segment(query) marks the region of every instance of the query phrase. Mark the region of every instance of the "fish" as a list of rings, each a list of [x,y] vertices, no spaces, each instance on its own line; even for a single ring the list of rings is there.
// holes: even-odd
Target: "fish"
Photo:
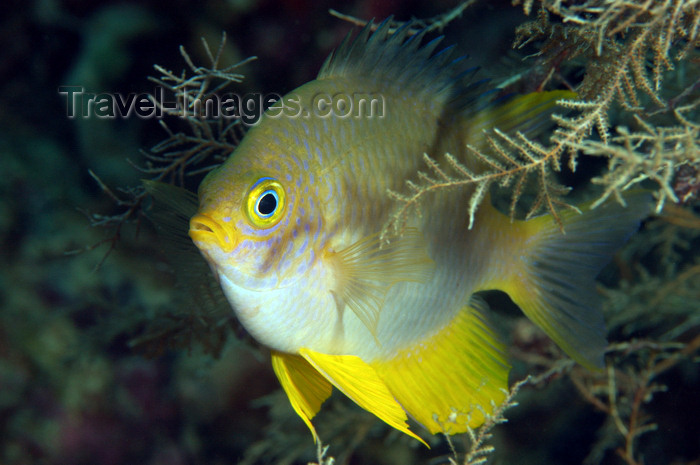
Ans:
[[[549,214],[523,221],[512,219],[492,206],[487,194],[472,223],[466,210],[474,190],[469,187],[436,190],[423,201],[420,215],[409,216],[401,233],[387,239],[381,234],[397,204],[388,191],[406,192],[426,168],[425,153],[445,168],[447,153],[478,174],[488,168],[467,147],[485,146],[485,130],[497,126],[506,133],[536,131],[559,99],[572,95],[569,91],[538,92],[501,101],[491,98],[462,56],[453,57],[454,47],[438,48],[442,38],[425,40],[426,31],[413,34],[410,24],[392,31],[387,20],[346,38],[324,63],[317,78],[293,90],[264,112],[224,163],[204,177],[195,200],[190,194],[189,237],[204,258],[237,318],[254,340],[269,349],[272,367],[294,410],[308,427],[315,441],[320,440],[312,421],[334,388],[392,427],[428,445],[417,432],[456,434],[480,426],[507,394],[510,368],[506,340],[496,327],[497,314],[478,293],[495,289],[505,292],[519,308],[576,362],[593,369],[602,365],[606,341],[604,322],[595,288],[595,277],[637,227],[648,210],[644,196],[631,197],[626,208],[610,203],[582,213],[564,212],[561,216],[565,233]],[[175,194],[160,192],[172,204]]]

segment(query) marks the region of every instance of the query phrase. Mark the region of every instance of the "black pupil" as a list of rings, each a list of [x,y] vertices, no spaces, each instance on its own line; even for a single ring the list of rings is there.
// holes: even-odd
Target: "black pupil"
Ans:
[[[266,193],[260,200],[258,204],[258,210],[261,215],[268,215],[274,212],[277,205],[277,201],[274,195],[270,193]]]

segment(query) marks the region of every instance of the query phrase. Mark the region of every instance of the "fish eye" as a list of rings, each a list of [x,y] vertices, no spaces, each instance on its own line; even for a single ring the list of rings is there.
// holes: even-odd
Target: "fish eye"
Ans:
[[[272,215],[277,208],[278,204],[278,194],[273,190],[266,191],[258,198],[256,208],[256,214],[261,217],[268,217]]]
[[[253,184],[248,193],[246,201],[244,206],[246,215],[251,224],[256,227],[265,228],[271,227],[278,223],[282,216],[285,205],[285,192],[281,184],[273,178],[263,177]]]

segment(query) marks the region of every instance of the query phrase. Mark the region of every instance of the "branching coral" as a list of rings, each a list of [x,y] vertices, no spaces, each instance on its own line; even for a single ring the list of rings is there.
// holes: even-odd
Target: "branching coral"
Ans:
[[[543,40],[539,53],[553,70],[563,59],[584,58],[585,77],[576,90],[579,98],[562,100],[558,103],[570,113],[566,116],[554,115],[556,126],[548,144],[539,143],[519,133],[507,134],[495,128],[487,137],[489,145],[484,151],[470,147],[471,155],[480,158],[487,168],[478,174],[467,170],[460,161],[449,155],[446,159],[456,175],[449,175],[435,162],[435,154],[425,155],[427,173],[419,173],[420,183],[408,182],[409,195],[390,192],[399,204],[384,233],[399,232],[410,211],[419,206],[423,197],[439,189],[470,186],[474,188],[467,212],[472,223],[477,207],[492,184],[510,186],[510,214],[514,217],[517,203],[528,181],[537,183],[536,199],[528,209],[530,216],[543,210],[550,212],[561,227],[558,211],[563,207],[574,208],[564,197],[568,190],[557,184],[555,174],[560,171],[567,156],[569,169],[575,172],[579,153],[609,159],[609,170],[593,181],[605,187],[594,206],[613,195],[623,204],[622,191],[648,178],[656,183],[657,211],[661,210],[666,200],[679,201],[673,189],[673,180],[680,167],[689,165],[696,169],[700,163],[698,123],[693,121],[697,114],[697,90],[700,80],[691,79],[683,93],[666,100],[662,86],[665,72],[674,70],[675,64],[697,54],[700,26],[700,2],[692,0],[629,2],[623,0],[610,2],[595,1],[562,3],[544,1],[538,19],[518,28],[515,44],[518,48],[532,41]],[[633,116],[639,131],[619,126],[615,137],[610,136],[611,114],[616,103]],[[676,117],[673,126],[658,126],[669,112]],[[524,10],[530,12],[534,1],[525,1]],[[559,21],[553,21],[551,15],[559,16]]]
[[[640,118],[634,117],[642,131],[631,132],[624,126],[617,127],[618,136],[612,137],[607,143],[600,141],[586,140],[572,146],[584,153],[608,157],[608,169],[602,176],[592,179],[593,183],[603,185],[606,189],[594,205],[598,204],[615,194],[622,203],[621,192],[645,180],[652,180],[657,185],[657,213],[661,211],[667,199],[677,204],[681,199],[675,194],[674,181],[681,166],[698,166],[700,162],[700,126],[686,124],[671,127],[653,126]]]
[[[151,77],[150,80],[170,91],[176,106],[163,108],[162,101],[155,96],[151,96],[153,103],[161,109],[164,115],[184,121],[189,130],[175,132],[162,118],[159,123],[168,136],[148,151],[141,151],[145,161],[144,167],[129,161],[136,169],[149,176],[150,180],[184,185],[186,177],[196,176],[209,171],[222,162],[235,148],[243,134],[240,119],[207,119],[199,109],[232,83],[240,83],[245,77],[235,71],[256,57],[251,58],[219,70],[222,52],[227,39],[224,33],[216,53],[212,53],[209,44],[202,38],[203,47],[211,63],[207,66],[196,66],[183,46],[180,52],[192,75],[183,70],[179,75],[158,65],[153,65],[161,77]],[[72,253],[92,250],[104,244],[110,245],[103,257],[102,262],[111,253],[119,240],[124,224],[131,221],[139,221],[144,211],[144,202],[149,194],[141,187],[122,189],[118,193],[105,184],[92,170],[91,175],[104,193],[110,197],[120,212],[113,215],[89,214],[92,226],[105,227],[112,229],[112,234],[98,243]]]
[[[172,183],[177,180],[179,185],[184,185],[184,176],[195,176],[209,171],[225,160],[238,143],[243,134],[240,118],[226,118],[208,119],[202,111],[210,100],[217,99],[218,95],[231,84],[242,82],[244,76],[234,71],[256,58],[252,57],[223,69],[219,69],[222,53],[227,39],[224,32],[216,54],[212,53],[208,43],[202,38],[203,47],[210,61],[210,65],[205,67],[195,65],[184,47],[180,47],[180,52],[193,76],[188,76],[184,69],[179,75],[158,65],[153,66],[162,76],[149,78],[155,83],[170,91],[178,104],[177,108],[162,108],[167,116],[183,118],[188,124],[188,132],[173,132],[163,119],[159,122],[169,137],[150,149],[150,153],[143,152],[148,164],[139,170],[153,176],[155,181],[168,180]],[[154,97],[153,101],[159,106],[160,102]],[[203,162],[209,163],[202,167]]]
[[[467,431],[469,439],[469,447],[461,463],[464,465],[482,465],[487,463],[489,456],[494,452],[495,448],[488,443],[493,437],[492,431],[494,427],[500,424],[506,423],[505,412],[511,408],[517,406],[517,402],[514,399],[522,387],[531,381],[529,377],[513,384],[503,401],[498,405],[494,407],[492,415],[486,415],[486,421],[478,429],[474,430],[470,428]],[[457,465],[458,455],[453,448],[454,458],[449,459],[450,465]]]
[[[209,270],[190,241],[183,243],[177,236],[187,229],[187,222],[196,209],[195,200],[189,205],[154,206],[149,200],[153,193],[142,186],[114,191],[91,171],[90,173],[105,194],[112,199],[119,212],[113,215],[89,214],[92,226],[110,228],[111,234],[103,240],[84,249],[70,252],[75,253],[94,249],[105,244],[109,246],[98,266],[102,264],[119,242],[125,225],[131,222],[139,223],[144,217],[171,212],[171,217],[161,222],[179,230],[177,234],[166,231],[160,245],[168,248],[168,258],[177,270],[178,279],[187,281],[188,291],[182,293],[179,305],[151,318],[142,334],[131,341],[131,346],[151,356],[161,355],[167,348],[189,348],[196,343],[201,344],[206,352],[217,356],[231,332],[245,338],[246,334],[237,323],[224,299],[218,286],[213,280],[207,279]],[[180,52],[191,74],[184,70],[179,75],[155,64],[161,76],[150,80],[171,92],[170,97],[178,104],[174,107],[162,107],[162,100],[152,95],[152,101],[173,121],[186,123],[187,130],[175,131],[163,120],[158,121],[168,137],[143,154],[145,166],[128,161],[153,181],[183,186],[186,178],[205,173],[221,163],[235,148],[243,133],[240,119],[211,119],[199,109],[231,83],[240,83],[244,77],[235,71],[254,57],[220,70],[220,62],[226,39],[224,34],[217,50],[213,54],[207,41],[201,40],[210,64],[204,67],[196,66],[185,49],[181,47]],[[165,189],[168,184],[163,184],[159,189]]]
[[[577,389],[590,404],[607,415],[610,422],[620,439],[611,442],[603,441],[596,445],[587,459],[587,463],[599,463],[605,449],[620,444],[615,451],[628,465],[641,465],[644,461],[638,449],[639,439],[644,435],[656,430],[658,426],[645,409],[645,405],[650,403],[656,393],[664,392],[669,388],[657,380],[662,374],[679,363],[690,360],[700,347],[700,335],[687,344],[677,343],[660,343],[648,341],[637,341],[613,344],[607,350],[611,360],[615,360],[615,365],[609,364],[604,372],[593,374],[576,369],[571,372],[570,377]]]
[[[574,170],[577,152],[610,158],[609,171],[594,182],[605,186],[605,190],[596,205],[612,194],[620,198],[622,191],[642,179],[654,179],[657,183],[657,211],[661,209],[666,199],[677,200],[672,188],[673,177],[677,168],[686,163],[696,165],[699,161],[697,125],[684,115],[696,115],[697,93],[691,91],[698,86],[698,81],[688,83],[688,91],[681,94],[689,103],[665,99],[662,87],[664,72],[673,70],[675,63],[697,52],[700,17],[698,1],[678,1],[661,2],[649,1],[643,3],[619,1],[615,2],[589,2],[564,8],[559,2],[542,6],[561,15],[565,23],[576,24],[566,32],[577,36],[576,43],[588,45],[596,52],[587,63],[585,77],[578,90],[581,100],[561,102],[564,106],[577,111],[573,117],[555,119],[561,127],[556,130],[553,139],[557,146],[563,144],[572,154],[570,164]],[[616,101],[623,109],[634,114],[639,132],[633,132],[623,127],[618,128],[619,137],[611,138],[609,134],[611,108]],[[658,127],[659,112],[676,114],[676,126]],[[594,127],[601,140],[589,138]]]

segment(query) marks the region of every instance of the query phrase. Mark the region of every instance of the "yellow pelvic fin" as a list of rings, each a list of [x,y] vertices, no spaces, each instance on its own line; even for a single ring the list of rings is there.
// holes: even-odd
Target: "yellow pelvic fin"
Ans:
[[[505,397],[508,386],[508,374],[510,367],[506,360],[504,345],[499,341],[486,322],[482,313],[473,307],[467,306],[444,328],[430,337],[400,352],[392,360],[372,362],[373,366],[405,410],[432,433],[456,434],[481,425],[485,419],[485,414],[491,414],[494,406],[500,404]]]
[[[640,192],[627,196],[627,208],[611,201],[595,209],[582,213],[566,212],[561,215],[566,233],[562,233],[550,215],[511,224],[508,218],[495,212],[488,220],[492,227],[512,232],[512,251],[506,254],[514,260],[506,267],[511,274],[499,273],[480,289],[499,289],[505,291],[530,319],[543,329],[569,356],[586,367],[597,368],[602,366],[606,344],[604,320],[595,286],[595,278],[614,253],[637,228],[641,219],[649,213],[651,201],[650,194]]]
[[[434,263],[427,254],[427,244],[421,232],[414,228],[408,228],[404,234],[388,243],[383,243],[377,234],[367,236],[345,249],[327,253],[325,257],[332,264],[338,284],[334,290],[339,312],[347,305],[375,337],[380,311],[387,292],[396,282],[407,281],[426,281],[434,267]]]
[[[392,395],[384,382],[378,375],[374,368],[358,357],[349,355],[330,355],[318,353],[307,349],[301,349],[300,354],[329,381],[347,396],[361,407],[373,414],[394,428],[418,440],[429,447],[419,436],[409,430],[406,413]]]
[[[301,356],[273,351],[272,356],[272,365],[275,373],[288,397],[293,408],[306,424],[313,434],[314,441],[318,443],[318,436],[310,420],[318,413],[323,402],[331,395],[332,385]]]

